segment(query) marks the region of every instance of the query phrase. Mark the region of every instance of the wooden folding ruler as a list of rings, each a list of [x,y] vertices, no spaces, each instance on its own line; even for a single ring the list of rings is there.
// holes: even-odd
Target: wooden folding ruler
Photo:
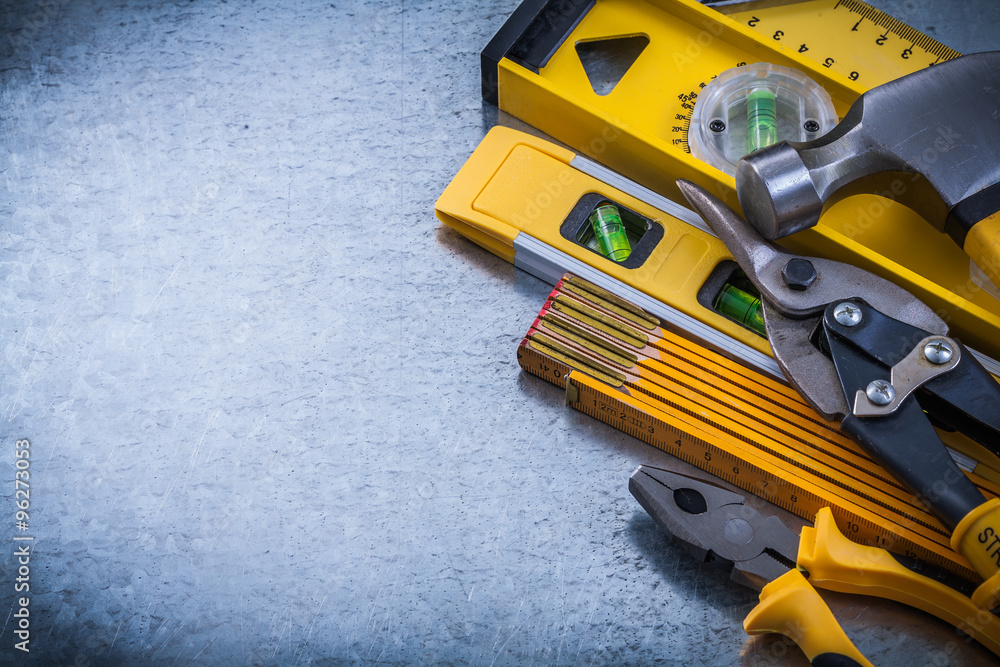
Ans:
[[[971,580],[978,578],[966,561],[949,547],[949,532],[905,489],[835,426],[821,419],[790,387],[664,329],[658,319],[642,309],[582,279],[567,274],[556,286],[517,351],[520,367],[565,389],[569,405],[812,521],[820,507],[830,506],[842,532],[858,541],[928,560]],[[1000,461],[961,435],[942,434],[949,446],[988,463],[962,458],[971,480],[989,497],[1000,495]]]

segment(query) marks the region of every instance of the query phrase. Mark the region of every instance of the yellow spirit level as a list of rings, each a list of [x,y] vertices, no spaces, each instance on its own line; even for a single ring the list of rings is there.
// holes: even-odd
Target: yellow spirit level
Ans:
[[[476,243],[553,285],[569,271],[629,299],[660,318],[673,330],[775,378],[783,378],[761,333],[753,331],[753,294],[739,313],[739,293],[754,289],[740,281],[736,266],[724,245],[697,214],[613,172],[591,160],[532,135],[499,126],[490,131],[440,197],[435,206],[438,218]],[[602,254],[594,238],[588,216],[605,201],[616,205],[631,236],[631,253],[620,263]],[[1000,375],[1000,364],[982,355],[979,360],[995,375]],[[989,341],[993,350],[1000,348],[1000,337]],[[736,295],[736,303],[723,297]]]
[[[673,202],[681,200],[673,182],[679,178],[691,179],[737,207],[733,177],[691,156],[686,142],[692,111],[702,88],[718,74],[745,63],[767,62],[801,71],[829,93],[834,109],[842,117],[861,92],[886,81],[959,54],[857,0],[817,0],[765,9],[752,8],[726,16],[690,0],[525,0],[482,53],[484,99]],[[886,197],[863,195],[845,199],[829,209],[818,226],[782,240],[793,252],[848,262],[893,281],[942,313],[961,340],[995,357],[1000,355],[1000,301],[980,286],[970,272],[969,258],[910,210]],[[584,62],[601,44],[624,42],[635,59],[611,88],[596,89]],[[697,264],[708,256],[689,245],[676,250]],[[615,276],[649,295],[650,287]]]
[[[698,297],[719,265],[735,267],[725,247],[696,214],[549,142],[508,128],[498,127],[491,130],[436,203],[436,214],[442,221],[485,248],[552,284],[569,271],[622,294],[693,338],[776,377],[781,377],[765,339],[702,303]],[[605,201],[612,202],[632,225],[634,243],[628,258],[619,263],[587,244],[588,215]],[[598,177],[613,179],[615,186]]]

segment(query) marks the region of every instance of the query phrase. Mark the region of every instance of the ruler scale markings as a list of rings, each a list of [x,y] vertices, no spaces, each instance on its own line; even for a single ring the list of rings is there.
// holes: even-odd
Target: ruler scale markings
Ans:
[[[812,458],[820,460],[826,465],[835,466],[839,464],[847,465],[871,478],[868,483],[877,484],[883,491],[896,495],[901,500],[907,501],[910,494],[899,484],[884,474],[879,474],[880,468],[872,468],[870,459],[855,454],[851,450],[824,439],[795,423],[786,421],[776,414],[772,415],[775,419],[775,423],[770,423],[739,407],[721,405],[713,410],[735,421],[739,420],[731,412],[752,420],[752,422],[743,422],[747,428],[751,428],[759,435],[778,441],[784,438],[799,443]],[[734,403],[743,403],[737,399]],[[670,390],[670,386],[662,388]]]
[[[867,87],[872,87],[938,62],[960,56],[957,52],[890,15],[860,0],[802,0],[803,7],[792,13],[781,6],[734,11],[730,16],[761,34],[770,37],[777,28],[784,34],[782,45],[803,42],[809,43],[809,48],[798,50],[817,63],[835,70],[855,81],[864,81]],[[841,9],[850,15],[847,20],[819,23],[815,17],[825,10],[834,12]],[[890,35],[898,37],[903,45],[890,40]]]
[[[947,536],[943,530],[939,528],[937,535],[938,539],[937,541],[945,545],[947,544]],[[645,432],[640,432],[635,429],[630,427],[628,428],[628,432],[633,435],[641,435],[645,437],[641,438],[649,442],[649,438],[644,435]],[[725,427],[720,425],[712,425],[713,428],[720,430],[725,433],[733,434],[732,430],[725,429]],[[670,449],[666,447],[662,446],[662,444],[654,441],[650,443],[664,450],[670,451]],[[904,517],[900,520],[902,520],[909,525],[914,525],[912,519]],[[720,471],[716,470],[714,474],[718,474],[721,476],[726,477],[724,471]],[[641,401],[643,397],[632,394],[633,399]],[[683,417],[683,411],[674,415],[673,414],[674,418]],[[690,425],[691,428],[697,429],[698,427],[697,422]],[[659,407],[655,405],[655,401],[654,400],[654,404],[650,407],[655,410]],[[692,463],[699,464],[699,460],[692,460]],[[883,503],[879,503],[876,501],[872,504],[879,505],[884,505]],[[831,476],[826,476],[831,480],[835,478]],[[785,509],[795,509],[790,506]],[[933,532],[928,535],[933,538]],[[734,434],[733,437],[738,437],[738,434]],[[747,489],[755,492],[757,490],[752,489]],[[927,528],[923,528],[926,530],[931,530],[933,529]],[[885,509],[892,509],[889,507],[885,507]],[[729,481],[735,481],[730,478]],[[854,493],[852,490],[850,493]],[[787,474],[788,470],[785,471]],[[792,502],[795,503],[794,499]],[[687,458],[684,460],[688,460]]]
[[[727,391],[727,388],[698,381],[697,377],[687,376],[690,380],[690,385],[673,378],[674,383],[707,398],[720,406],[717,411],[737,413],[742,417],[751,418],[762,424],[764,428],[775,431],[786,437],[817,448],[836,457],[842,462],[858,465],[859,460],[871,464],[870,458],[857,455],[842,443],[817,433],[793,419],[789,419],[777,405],[765,406],[754,405],[749,398],[734,391]],[[730,405],[726,405],[720,399],[708,394],[713,388],[725,393]],[[675,391],[669,384],[668,380],[657,385]],[[783,424],[785,428],[768,421],[767,416]],[[756,410],[763,414],[763,418],[755,414]],[[889,482],[888,476],[884,476],[882,481]],[[843,453],[829,453],[838,450]]]
[[[863,471],[857,471],[854,475],[829,461],[810,452],[808,446],[801,449],[784,444],[779,440],[758,434],[742,423],[729,421],[727,425],[720,420],[711,422],[711,427],[743,442],[801,470],[807,470],[812,474],[841,489],[849,490],[850,494],[867,502],[876,513],[882,510],[897,514],[911,524],[920,526],[930,534],[934,534],[945,543],[948,538],[947,532],[933,519],[929,519],[910,494],[900,489],[893,489],[889,484],[876,489],[875,481]],[[694,419],[703,420],[705,416],[668,400],[661,405],[680,410]],[[656,395],[645,394],[651,399],[656,400]],[[648,403],[654,407],[659,407],[654,403]]]
[[[787,409],[780,400],[743,390],[743,386],[720,374],[707,371],[715,380],[707,381],[700,367],[688,364],[686,359],[676,358],[674,365],[664,364],[655,359],[644,359],[639,365],[649,367],[655,375],[640,375],[638,382],[646,382],[668,391],[677,391],[677,385],[692,393],[688,397],[699,397],[710,402],[705,408],[724,413],[740,409],[722,402],[712,395],[715,391],[727,394],[733,403],[746,407],[739,416],[752,418],[764,428],[763,435],[774,438],[772,430],[836,459],[842,463],[863,471],[871,479],[865,482],[884,485],[883,490],[896,495],[902,500],[909,501],[911,496],[902,485],[890,476],[851,440],[825,422],[816,430],[814,420],[800,419],[797,412]],[[984,481],[986,490],[996,493],[1000,489]],[[628,367],[621,367],[630,378],[635,375]],[[786,424],[788,430],[777,427],[776,423]],[[763,418],[753,415],[754,410],[764,414]],[[630,387],[637,381],[629,379]],[[730,413],[726,418],[734,418]]]
[[[738,385],[732,380],[732,376],[713,370],[712,365],[725,365],[725,357],[701,348],[707,354],[703,355],[692,349],[693,345],[689,341],[674,334],[667,333],[674,345],[666,345],[667,338],[652,339],[649,345],[661,353],[654,358],[641,349],[636,352],[649,360],[654,372],[659,372],[659,364],[665,364],[667,369],[681,367],[688,376],[696,377],[701,374],[711,375],[715,384],[722,382],[731,387],[738,387],[739,400],[754,400],[744,395],[748,393],[779,410],[784,420],[800,420],[806,422],[811,432],[825,433],[827,438],[833,438],[839,446],[850,448],[866,459],[871,460],[855,444],[837,429],[814,413],[795,391],[785,385],[765,379],[761,382],[757,382],[747,374],[737,373],[741,381]],[[732,372],[744,367],[732,363]],[[664,353],[670,357],[665,360]]]
[[[891,483],[896,483],[869,455],[832,424],[820,418],[795,390],[771,377],[761,375],[740,364],[733,364],[731,360],[717,352],[703,347],[678,334],[661,327],[650,326],[648,348],[635,349],[639,356],[665,362],[669,365],[680,365],[686,374],[696,377],[711,376],[713,382],[739,387],[740,393],[745,392],[752,395],[745,400],[751,405],[763,401],[772,405],[778,405],[787,410],[785,419],[802,424],[807,431],[820,435],[860,459],[870,463],[877,475]],[[593,306],[606,308],[609,304],[592,290],[579,291],[579,287],[587,285],[586,280],[575,284],[576,291],[571,298],[584,300]],[[1000,496],[1000,485],[992,479],[982,479],[978,483],[986,492]],[[568,274],[558,282],[554,294],[582,280]],[[966,443],[950,441],[950,445],[964,451],[977,446],[970,441]],[[971,467],[965,466],[965,470],[979,469],[974,459]],[[591,330],[596,336],[607,336],[603,331]],[[663,354],[667,354],[670,359],[664,359]],[[616,344],[610,339],[607,344]],[[983,466],[984,473],[990,472]],[[636,317],[633,310],[630,317]],[[724,368],[725,372],[714,370]]]
[[[578,387],[572,406],[638,438],[811,520],[818,507],[829,505],[855,538],[880,546],[897,543],[929,561],[974,578],[965,561],[950,549],[947,532],[918,502],[852,442],[823,421],[823,430],[802,414],[809,411],[794,392],[769,378],[755,378],[749,369],[728,369],[732,361],[657,326],[646,330],[646,343],[637,347],[636,310],[598,290],[588,290],[586,282],[568,275],[558,284],[518,351],[519,364],[528,372],[564,388]],[[535,345],[532,340],[545,328],[550,343],[573,352],[554,359],[546,353],[555,348]],[[970,478],[985,492],[995,496],[1000,488],[971,473]],[[618,390],[591,375],[597,373],[609,378],[620,373],[624,380]],[[559,326],[573,326],[565,329],[591,344],[589,348],[564,336]],[[556,312],[546,308],[561,296],[564,311]],[[669,427],[670,434],[687,434],[665,442],[662,429]],[[684,450],[685,438],[702,443]],[[590,323],[575,319],[589,312]],[[580,402],[589,397],[594,406]],[[655,419],[660,431],[649,425]],[[596,321],[602,329],[589,326]]]
[[[725,405],[721,411],[717,405],[706,405],[684,392],[671,387],[651,388],[641,382],[627,382],[625,387],[642,393],[650,399],[647,403],[654,405],[658,403],[683,412],[697,419],[710,421],[713,428],[717,428],[750,445],[760,447],[782,460],[804,467],[811,466],[813,471],[828,481],[841,484],[845,482],[841,476],[849,477],[848,483],[853,482],[872,490],[871,494],[861,493],[867,500],[885,509],[890,509],[893,502],[901,502],[916,510],[917,506],[913,496],[895,483],[887,482],[871,474],[872,462],[866,461],[868,468],[856,468],[852,471],[843,469],[834,456],[814,446],[810,442],[778,428],[771,430],[767,425],[760,422],[751,423],[731,414],[726,414]],[[800,443],[798,447],[787,444],[789,440]],[[916,517],[909,515],[910,520],[920,522]]]
[[[841,452],[857,461],[862,461],[868,464],[876,477],[886,482],[896,483],[881,467],[871,462],[871,457],[855,443],[847,438],[832,424],[821,419],[791,388],[768,377],[759,377],[760,383],[748,374],[736,372],[744,366],[733,364],[721,355],[696,345],[692,350],[690,341],[669,332],[659,331],[673,340],[671,345],[666,344],[666,338],[658,341],[654,330],[648,348],[634,349],[642,359],[652,359],[652,372],[659,372],[659,362],[666,362],[666,375],[670,376],[678,365],[687,375],[698,378],[700,382],[707,377],[713,378],[710,384],[737,388],[735,399],[760,408],[771,405],[774,418],[796,423],[801,430],[823,440],[811,442],[811,446],[826,447],[826,451],[836,454]],[[1000,486],[986,480],[986,491],[1000,495]],[[968,445],[952,441],[951,446],[967,451]],[[977,467],[977,461],[964,466],[967,471]],[[713,369],[726,366],[729,376]],[[618,364],[626,372],[632,365],[631,359],[627,365]],[[602,331],[590,331],[597,337],[604,336]],[[602,357],[609,363],[615,361],[606,354]],[[657,377],[646,377],[655,382]]]
[[[696,429],[690,425],[679,428],[673,425],[675,417],[648,407],[637,408],[628,397],[620,394],[609,396],[590,385],[599,381],[573,371],[568,380],[577,387],[578,399],[571,406],[622,430],[629,428],[629,422],[652,423],[652,427],[632,428],[630,434],[750,492],[761,496],[791,512],[811,521],[820,507],[829,506],[839,520],[844,522],[844,532],[856,539],[885,548],[904,546],[910,553],[975,580],[971,570],[949,547],[944,532],[936,536],[923,526],[915,525],[899,515],[892,519],[860,499],[854,499],[849,489],[833,487],[827,482],[793,467],[769,462],[766,453],[746,447],[728,445],[716,434],[706,434],[704,440],[690,432]],[[656,438],[657,427],[667,427],[673,439]]]
[[[782,445],[779,440],[765,438],[770,446],[763,445],[761,435],[738,420],[727,422],[723,419],[714,421],[710,428],[720,430],[730,436],[754,446],[762,447],[772,455],[785,461],[801,465],[810,460],[816,460],[816,456],[810,456],[808,448],[800,450]],[[657,409],[666,409],[685,414],[699,421],[704,420],[706,415],[696,401],[693,405],[684,397],[668,400],[663,392],[631,382],[626,385],[633,397]],[[844,484],[840,477],[845,472],[828,461],[817,461],[818,466],[812,471],[822,478],[833,483]],[[883,509],[892,509],[891,500],[863,494],[869,502]],[[894,500],[906,502],[913,498],[903,492],[898,492],[902,497]],[[863,485],[871,485],[871,479],[858,479],[853,480]],[[911,523],[916,521],[912,514],[907,513],[906,518]],[[536,373],[547,378],[553,378],[549,373]],[[946,535],[941,531],[942,539],[947,539]]]
[[[653,437],[649,429],[633,429],[640,439],[679,457],[744,489],[775,501],[767,492],[769,488],[785,489],[786,493],[775,503],[809,520],[819,508],[828,505],[839,509],[854,522],[860,517],[859,513],[882,517],[889,526],[869,522],[880,529],[864,537],[878,544],[885,540],[885,533],[894,534],[893,525],[906,530],[939,558],[952,556],[944,531],[936,532],[927,526],[914,523],[904,515],[858,497],[851,489],[839,486],[813,471],[805,471],[795,467],[761,449],[749,446],[735,439],[727,441],[726,433],[700,430],[696,424],[687,423],[681,428],[673,427],[673,434],[681,436],[671,441]],[[600,392],[589,395],[580,390],[577,403],[586,408],[588,395],[596,401],[607,401],[623,412],[616,416],[605,410],[583,410],[619,428],[627,425],[626,418],[641,423],[645,417],[666,424],[676,424],[683,413],[675,414],[667,413],[650,406],[638,407],[621,394],[606,395]],[[581,387],[594,380],[575,372],[570,374],[570,381]],[[689,438],[700,438],[700,447],[692,451],[683,444],[686,440],[685,435]],[[761,476],[742,477],[746,465],[754,466]],[[815,506],[801,502],[806,498],[815,499]],[[720,462],[727,460],[734,466]]]
[[[778,395],[802,407],[801,417],[807,418],[812,417],[818,426],[834,430],[830,425],[812,412],[794,389],[783,383],[752,371],[741,364],[733,363],[731,359],[718,352],[694,343],[688,339],[662,326],[657,326],[649,332],[649,344],[658,350],[684,359],[699,366],[701,371],[713,374],[721,378],[726,376],[712,369],[713,366],[732,366],[726,370],[741,377],[744,382],[748,383],[747,390],[762,398]],[[582,281],[576,276],[569,275],[557,283],[553,292],[561,291],[564,284]],[[588,302],[599,307],[603,305],[600,300],[591,297]],[[598,334],[605,335],[603,331]]]

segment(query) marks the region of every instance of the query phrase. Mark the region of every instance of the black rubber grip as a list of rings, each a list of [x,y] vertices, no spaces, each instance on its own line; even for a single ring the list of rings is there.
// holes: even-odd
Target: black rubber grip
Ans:
[[[996,183],[968,197],[957,204],[950,210],[945,223],[945,231],[960,247],[964,247],[967,234],[977,223],[1000,210],[1000,183]]]
[[[859,663],[851,658],[839,654],[829,653],[817,655],[810,663],[816,667],[862,667]]]
[[[498,64],[505,57],[537,73],[547,62],[593,5],[596,0],[524,0],[501,27],[481,53],[481,72],[482,96],[484,101],[497,105],[499,100],[498,79]]]

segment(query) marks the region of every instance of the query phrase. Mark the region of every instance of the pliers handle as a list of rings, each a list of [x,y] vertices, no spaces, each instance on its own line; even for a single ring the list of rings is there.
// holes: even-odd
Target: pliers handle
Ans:
[[[843,535],[836,526],[830,508],[822,508],[817,514],[814,526],[802,528],[796,568],[774,580],[762,590],[759,603],[744,620],[744,629],[750,634],[776,632],[786,635],[799,645],[814,665],[871,665],[847,637],[814,587],[840,592],[874,596],[892,600],[917,608],[946,621],[978,641],[996,655],[1000,655],[1000,618],[977,607],[971,599],[946,585],[908,569],[891,554],[883,549],[858,545]]]

